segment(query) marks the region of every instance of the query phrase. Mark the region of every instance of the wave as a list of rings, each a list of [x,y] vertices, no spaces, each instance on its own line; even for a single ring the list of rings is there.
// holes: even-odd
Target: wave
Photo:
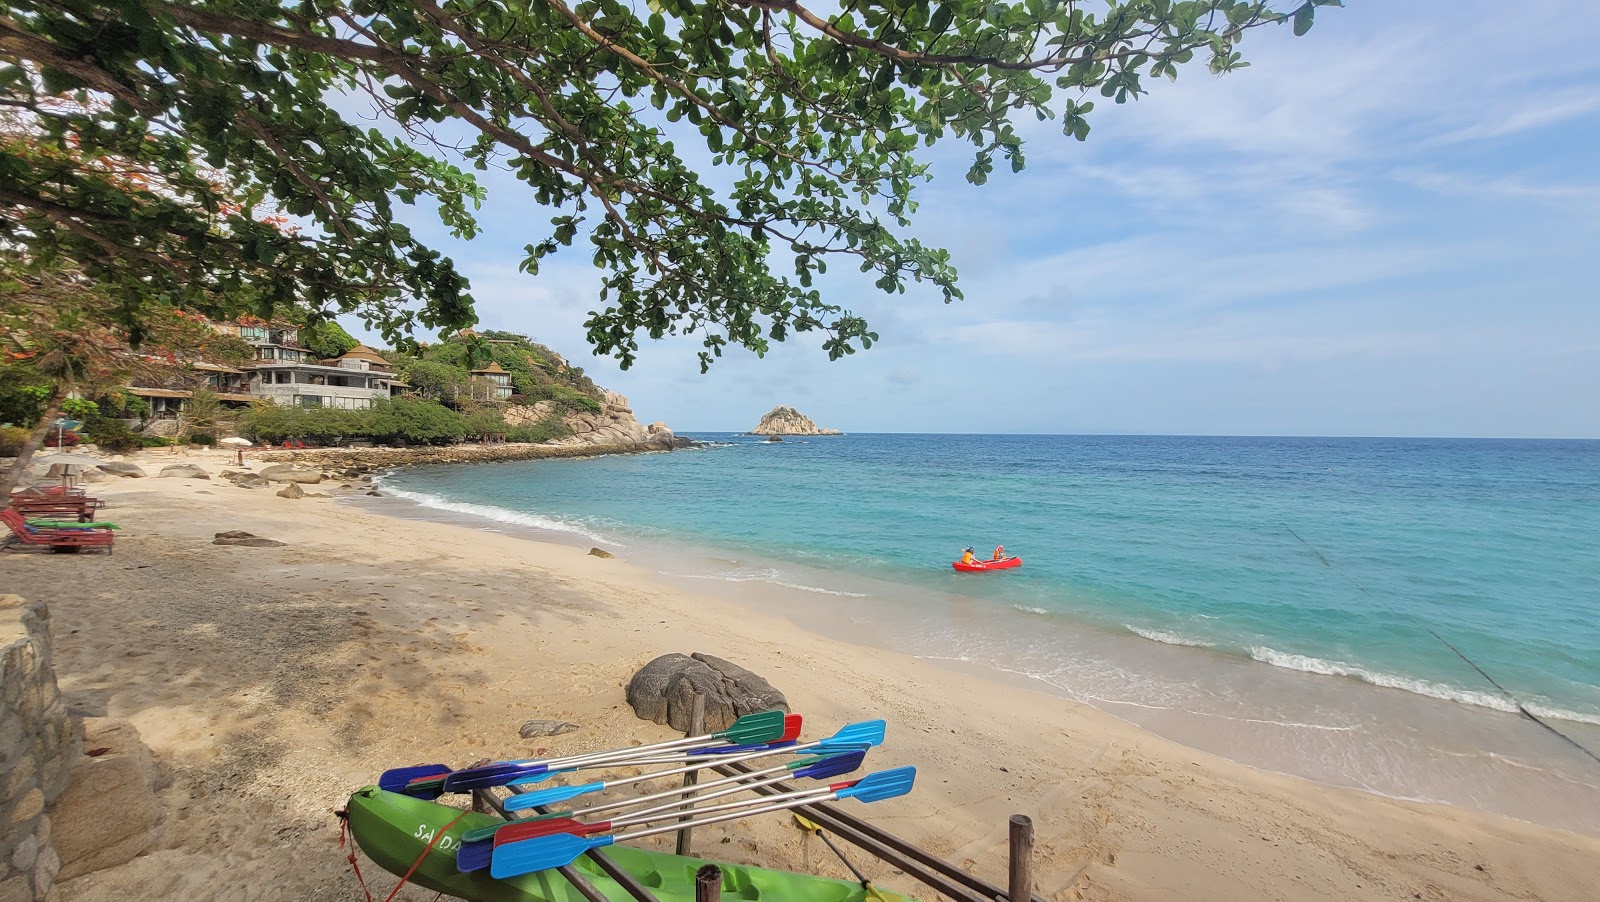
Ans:
[[[1204,641],[1183,636],[1168,631],[1141,627],[1130,624],[1124,624],[1125,628],[1141,637],[1168,645],[1204,648],[1212,647],[1210,643]]]
[[[1017,611],[1028,614],[1045,616],[1051,613],[1049,610],[1043,608],[1017,604],[1012,606]]]
[[[437,495],[400,489],[384,484],[384,491],[391,495],[409,500],[423,507],[474,516],[498,522],[550,531],[569,533],[583,536],[596,542],[618,548],[628,547],[623,544],[575,523],[489,505],[453,501]]]
[[[774,570],[768,569],[751,573],[709,574],[675,573],[663,571],[664,575],[678,578],[705,579],[737,583],[755,581],[801,591],[842,597],[865,598],[871,596],[865,593],[858,593],[788,582],[778,578],[779,574]]]
[[[1256,661],[1288,669],[1314,674],[1352,678],[1380,687],[1395,689],[1442,700],[1477,706],[1508,713],[1518,713],[1517,705],[1507,697],[1485,692],[1463,689],[1445,684],[1370,670],[1353,664],[1278,651],[1268,647],[1256,646],[1251,648],[1250,655]],[[1541,717],[1600,725],[1600,716],[1528,703],[1524,703],[1528,710]]]

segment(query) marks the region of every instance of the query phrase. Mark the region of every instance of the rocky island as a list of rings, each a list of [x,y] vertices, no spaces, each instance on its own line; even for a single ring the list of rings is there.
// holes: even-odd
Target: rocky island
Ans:
[[[749,434],[756,435],[779,436],[794,435],[844,435],[840,430],[819,427],[816,423],[792,407],[779,405],[763,416],[758,425]]]

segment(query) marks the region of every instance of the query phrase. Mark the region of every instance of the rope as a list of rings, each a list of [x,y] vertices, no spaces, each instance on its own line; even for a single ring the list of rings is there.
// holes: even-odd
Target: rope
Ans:
[[[1524,706],[1517,697],[1491,677],[1486,671],[1469,658],[1465,654],[1430,627],[1424,627],[1428,632],[1480,675],[1514,705],[1520,715],[1533,722],[1563,740],[1594,761],[1600,764],[1600,756],[1533,713]],[[1324,555],[1286,524],[1285,529],[1308,549],[1327,567],[1348,581],[1369,598],[1377,599],[1360,583],[1334,566]]]
[[[417,868],[434,847],[455,824],[469,812],[464,810],[442,828],[439,829],[402,878],[395,888],[383,902],[391,902],[410,878]]]
[[[449,830],[469,812],[464,810],[436,832],[432,838],[384,901],[392,902],[436,844],[447,834]],[[366,902],[374,902],[374,897],[366,885],[364,878],[360,871],[356,854],[356,844],[352,842],[347,858],[364,894]],[[347,809],[334,812],[340,821],[339,849],[344,849],[346,842],[346,838],[351,835]],[[442,897],[442,891],[435,896],[435,902]]]
[[[355,845],[352,841],[347,858],[364,894],[366,902],[373,902],[373,897],[365,882],[364,878],[360,871],[355,849]],[[335,812],[340,824],[339,848],[344,850],[349,829],[348,811],[342,809]]]

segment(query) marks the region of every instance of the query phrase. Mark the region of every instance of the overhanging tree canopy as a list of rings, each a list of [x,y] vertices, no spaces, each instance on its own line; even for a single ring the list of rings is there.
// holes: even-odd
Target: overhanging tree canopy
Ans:
[[[945,0],[867,0],[828,13],[793,0],[517,0],[173,0],[0,0],[0,103],[28,117],[36,140],[6,141],[0,152],[0,239],[40,256],[66,256],[117,291],[130,321],[153,295],[217,314],[295,304],[360,313],[394,340],[415,324],[451,329],[473,321],[466,285],[449,260],[419,243],[395,217],[395,205],[427,197],[456,236],[473,236],[480,187],[455,163],[506,166],[555,217],[526,247],[525,270],[584,235],[604,276],[604,307],[586,323],[594,349],[632,363],[640,334],[701,333],[704,364],[731,342],[759,351],[793,331],[821,330],[830,357],[874,340],[866,322],[822,298],[811,278],[836,256],[850,257],[887,292],[928,280],[949,300],[960,297],[948,253],[900,235],[915,207],[913,187],[928,174],[916,151],[948,137],[974,145],[969,181],[984,182],[998,159],[1022,169],[1024,152],[1012,116],[1060,117],[1064,133],[1083,140],[1095,94],[1120,102],[1143,93],[1146,78],[1171,77],[1198,52],[1216,74],[1244,66],[1236,46],[1252,27],[1286,21],[1303,34],[1323,0]],[[347,94],[369,95],[407,139],[351,123],[332,103]],[[312,227],[288,231],[260,221],[269,202]],[[713,186],[692,162],[709,156],[727,174]],[[76,90],[78,103],[52,100]]]

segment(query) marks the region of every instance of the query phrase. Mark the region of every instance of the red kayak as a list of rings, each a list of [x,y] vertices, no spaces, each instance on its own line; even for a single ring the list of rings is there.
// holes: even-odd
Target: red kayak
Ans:
[[[1022,558],[1013,556],[997,560],[975,560],[971,565],[957,560],[951,564],[954,569],[961,572],[981,572],[1008,569],[1020,567],[1022,563]]]

